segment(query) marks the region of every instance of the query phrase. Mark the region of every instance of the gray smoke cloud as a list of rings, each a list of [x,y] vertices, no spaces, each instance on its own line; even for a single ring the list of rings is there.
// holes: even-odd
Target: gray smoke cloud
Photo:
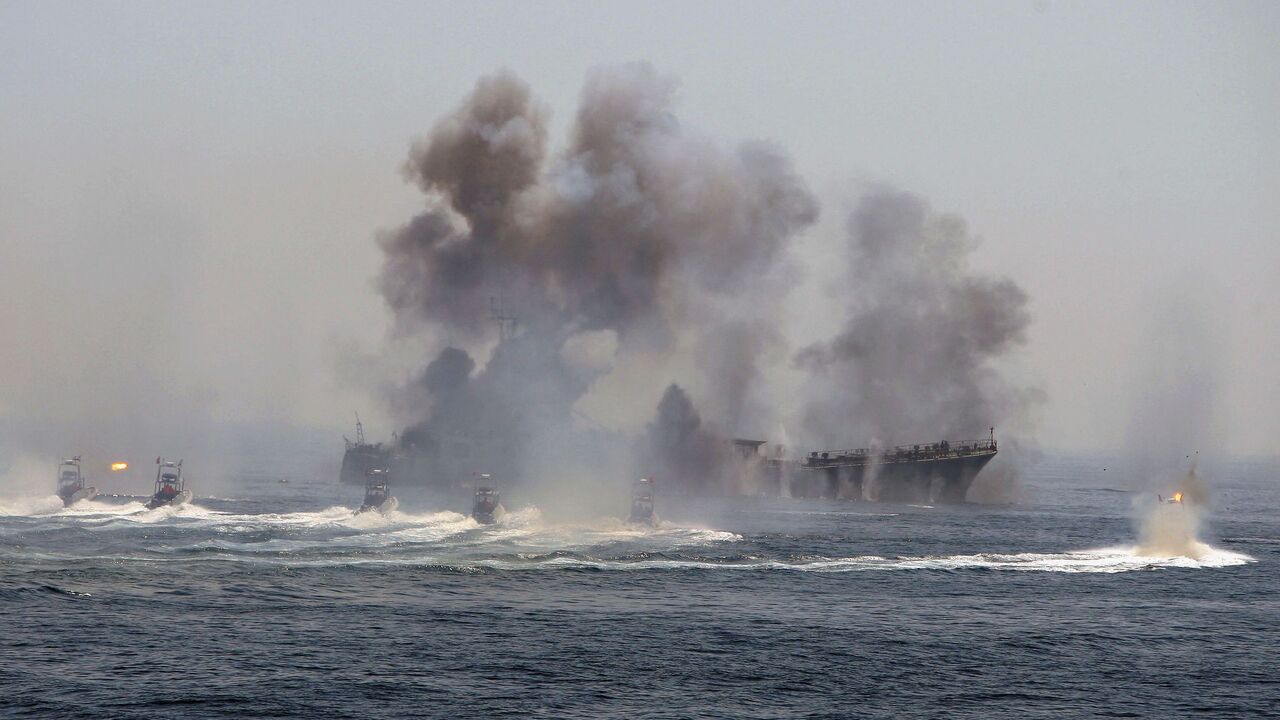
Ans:
[[[878,442],[888,445],[928,442],[944,438],[961,440],[985,437],[989,427],[1022,420],[1037,393],[1014,386],[999,371],[994,362],[1024,342],[1029,319],[1026,293],[1010,279],[984,276],[969,269],[968,259],[976,245],[961,217],[934,212],[924,199],[908,193],[878,188],[864,197],[848,218],[848,269],[839,286],[848,316],[837,336],[803,349],[796,357],[797,364],[810,373],[809,398],[802,413],[803,430],[815,446],[835,448]]]
[[[1222,457],[1226,439],[1222,430],[1225,409],[1219,397],[1223,372],[1221,348],[1227,346],[1228,329],[1220,319],[1225,316],[1221,287],[1211,278],[1195,273],[1149,291],[1143,304],[1149,310],[1138,338],[1134,375],[1129,379],[1131,412],[1123,456],[1129,488],[1170,495],[1178,489],[1190,495],[1201,507],[1210,501],[1205,475],[1193,471],[1200,460],[1211,466]]]
[[[732,428],[757,409],[748,401],[761,374],[753,362],[782,341],[769,321],[778,313],[776,302],[747,322],[742,316],[743,296],[760,292],[787,273],[786,244],[816,219],[819,206],[782,152],[765,143],[748,143],[729,151],[682,126],[672,112],[676,83],[643,63],[595,70],[586,82],[567,148],[555,158],[548,157],[547,113],[525,84],[509,72],[482,79],[468,98],[411,151],[405,174],[428,194],[427,208],[404,226],[379,238],[385,255],[380,287],[401,331],[449,337],[454,344],[427,366],[407,396],[423,398],[403,441],[430,458],[431,473],[457,475],[473,460],[513,478],[574,472],[572,464],[615,444],[574,412],[573,405],[625,353],[657,355],[674,351],[681,337],[697,336],[699,346],[716,348],[700,366],[715,396],[735,399],[717,406],[716,424]],[[517,318],[513,329],[485,360],[479,360],[497,332],[489,307],[496,295],[504,312]]]

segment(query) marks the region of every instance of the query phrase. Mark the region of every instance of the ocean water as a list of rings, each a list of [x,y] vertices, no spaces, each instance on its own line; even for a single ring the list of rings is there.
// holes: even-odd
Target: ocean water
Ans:
[[[279,484],[268,478],[241,479],[226,497],[200,497],[190,507],[147,511],[139,498],[107,497],[64,510],[54,497],[0,497],[0,716],[73,718],[778,718],[886,718],[1263,717],[1280,715],[1280,473],[1274,465],[1235,464],[1207,473],[1215,492],[1191,556],[1140,551],[1136,519],[1151,502],[1110,486],[1097,461],[1048,460],[1026,475],[1026,500],[1018,505],[941,507],[770,499],[690,500],[658,496],[659,527],[639,530],[605,515],[568,522],[507,492],[510,514],[498,525],[480,526],[465,515],[466,499],[431,499],[400,489],[401,509],[387,517],[352,514],[360,492],[326,478]]]

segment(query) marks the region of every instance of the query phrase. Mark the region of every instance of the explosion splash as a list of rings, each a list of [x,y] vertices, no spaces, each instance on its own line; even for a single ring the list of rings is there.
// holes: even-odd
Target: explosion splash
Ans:
[[[1198,561],[1215,551],[1212,547],[1200,540],[1202,514],[1207,507],[1208,497],[1207,486],[1199,475],[1193,463],[1179,485],[1168,497],[1161,495],[1156,503],[1148,506],[1139,515],[1139,543],[1135,550],[1138,555],[1157,557],[1187,557]]]

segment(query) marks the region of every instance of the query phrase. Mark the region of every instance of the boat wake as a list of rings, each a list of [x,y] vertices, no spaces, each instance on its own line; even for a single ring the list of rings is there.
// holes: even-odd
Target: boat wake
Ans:
[[[64,509],[56,496],[4,501],[0,514],[27,515],[16,546],[28,553],[68,559],[109,558],[116,560],[210,560],[304,566],[372,564],[435,566],[474,570],[534,570],[575,569],[615,571],[770,571],[835,573],[869,571],[1029,571],[1067,573],[1114,573],[1172,568],[1221,568],[1253,562],[1254,558],[1175,534],[1177,542],[1152,543],[1150,533],[1136,546],[1049,553],[987,553],[888,557],[877,555],[792,555],[770,546],[768,540],[715,529],[681,526],[664,521],[650,527],[608,517],[575,524],[547,522],[537,506],[511,510],[493,524],[481,525],[468,515],[450,510],[356,513],[353,507],[335,505],[318,511],[250,514],[192,504],[148,510],[141,500],[92,500]]]
[[[963,555],[887,558],[867,557],[815,562],[796,569],[832,572],[856,570],[971,570],[1028,571],[1070,573],[1112,573],[1170,568],[1214,568],[1245,564],[1254,560],[1251,556],[1205,546],[1207,550],[1195,558],[1184,556],[1159,556],[1143,554],[1137,547],[1118,547],[1056,553],[1025,553],[1009,554],[987,553]]]
[[[673,557],[650,553],[638,553],[632,557],[603,559],[569,553],[525,554],[509,558],[488,558],[475,561],[475,567],[507,570],[550,568],[587,568],[597,570],[677,570],[780,571],[830,573],[869,571],[1030,571],[1068,573],[1114,573],[1172,568],[1220,568],[1253,562],[1255,558],[1239,553],[1214,549],[1198,558],[1184,557],[1156,557],[1141,555],[1133,548],[1106,548],[1095,550],[1060,553],[983,554],[891,558],[871,555],[836,558],[813,557],[798,561],[771,559],[747,555],[715,558]]]

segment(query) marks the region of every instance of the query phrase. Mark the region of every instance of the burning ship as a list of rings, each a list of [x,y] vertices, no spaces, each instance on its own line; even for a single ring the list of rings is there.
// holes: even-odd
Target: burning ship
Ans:
[[[791,480],[792,497],[837,497],[896,502],[924,502],[963,503],[975,477],[998,452],[993,427],[988,438],[974,441],[941,441],[929,444],[906,445],[883,449],[869,448],[810,452],[800,465],[800,473]]]
[[[344,483],[364,484],[371,471],[388,467],[391,460],[391,450],[380,443],[370,443],[366,442],[362,424],[357,413],[356,418],[356,438],[354,442],[344,436],[345,448],[340,474],[340,481]]]

